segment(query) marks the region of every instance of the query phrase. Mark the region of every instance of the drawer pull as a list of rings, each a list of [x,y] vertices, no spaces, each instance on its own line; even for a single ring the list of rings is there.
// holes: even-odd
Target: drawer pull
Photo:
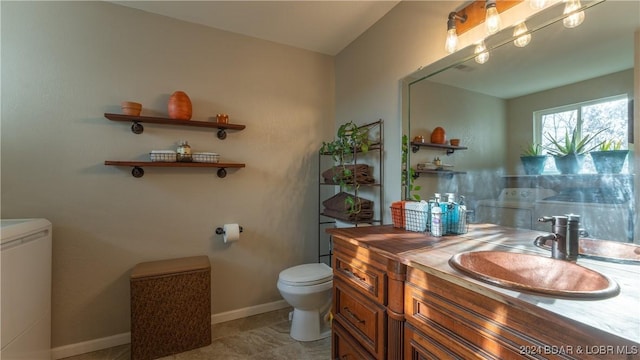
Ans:
[[[343,307],[343,310],[353,319],[358,323],[360,324],[364,324],[365,322],[365,320],[360,319],[357,315],[352,312],[348,307]]]
[[[359,280],[365,282],[366,280],[366,278],[358,276],[352,271],[350,269],[346,268],[341,268],[342,272],[344,272],[347,276],[358,279]]]

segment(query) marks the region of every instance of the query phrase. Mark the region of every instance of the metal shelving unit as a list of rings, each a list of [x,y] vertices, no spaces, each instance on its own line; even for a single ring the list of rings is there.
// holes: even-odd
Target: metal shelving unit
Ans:
[[[358,151],[353,151],[353,165],[366,164],[373,168],[374,183],[350,183],[347,189],[341,188],[339,184],[325,183],[321,173],[335,165],[330,154],[320,153],[318,162],[319,178],[319,187],[318,248],[318,262],[324,262],[330,266],[333,253],[331,237],[324,231],[328,228],[336,228],[338,222],[356,227],[366,225],[383,225],[384,205],[384,187],[383,183],[384,167],[384,136],[383,119],[358,127],[369,128],[369,132],[375,135],[366,153]],[[323,201],[341,191],[345,191],[356,197],[375,198],[373,208],[374,214],[372,220],[362,221],[348,221],[329,216],[323,213]]]

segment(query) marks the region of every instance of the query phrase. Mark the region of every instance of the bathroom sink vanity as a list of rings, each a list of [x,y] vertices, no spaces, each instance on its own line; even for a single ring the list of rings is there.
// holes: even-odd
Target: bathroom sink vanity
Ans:
[[[524,358],[575,359],[640,359],[640,266],[579,259],[578,264],[611,278],[620,286],[620,292],[617,296],[596,300],[575,299],[515,291],[476,280],[454,269],[449,263],[452,256],[463,252],[488,250],[532,254],[549,257],[549,252],[533,245],[533,240],[543,232],[507,228],[490,224],[472,224],[467,234],[437,238],[387,226],[329,229],[334,241],[334,260],[332,358],[341,359],[520,359]]]

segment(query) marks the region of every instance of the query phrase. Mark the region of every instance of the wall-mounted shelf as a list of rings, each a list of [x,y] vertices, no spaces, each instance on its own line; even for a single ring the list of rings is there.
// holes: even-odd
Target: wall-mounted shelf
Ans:
[[[447,155],[453,154],[456,150],[464,150],[468,149],[467,147],[459,146],[454,146],[443,144],[425,143],[415,142],[411,142],[411,149],[413,153],[415,153],[419,151],[421,147],[425,147],[446,150]]]
[[[132,122],[131,131],[136,134],[141,134],[144,130],[142,123],[148,123],[168,125],[216,128],[218,129],[217,136],[221,140],[226,138],[226,130],[243,130],[245,125],[211,122],[188,120],[179,120],[159,117],[139,116],[135,116],[110,113],[105,113],[104,116],[108,119],[113,121]]]
[[[462,174],[466,174],[466,172],[459,171],[443,170],[414,170],[413,175],[414,179],[419,177],[421,173],[422,174],[428,174],[442,176],[450,176]]]
[[[138,178],[144,175],[143,167],[178,167],[201,168],[218,168],[217,176],[221,178],[225,177],[227,173],[225,168],[241,168],[245,167],[245,164],[239,163],[210,163],[188,162],[162,162],[140,161],[112,161],[108,160],[103,164],[113,166],[129,166],[133,167],[131,172],[134,177]]]

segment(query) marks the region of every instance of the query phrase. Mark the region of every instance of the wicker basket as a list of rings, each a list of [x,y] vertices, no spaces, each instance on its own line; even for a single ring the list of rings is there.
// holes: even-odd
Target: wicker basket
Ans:
[[[392,221],[395,227],[403,228],[408,231],[419,232],[431,232],[431,209],[434,203],[430,202],[424,208],[424,210],[418,210],[403,208],[399,206],[392,206],[391,211]],[[467,210],[462,206],[456,204],[440,203],[442,209],[441,222],[443,228],[441,233],[444,235],[452,235],[463,234],[468,231]]]

